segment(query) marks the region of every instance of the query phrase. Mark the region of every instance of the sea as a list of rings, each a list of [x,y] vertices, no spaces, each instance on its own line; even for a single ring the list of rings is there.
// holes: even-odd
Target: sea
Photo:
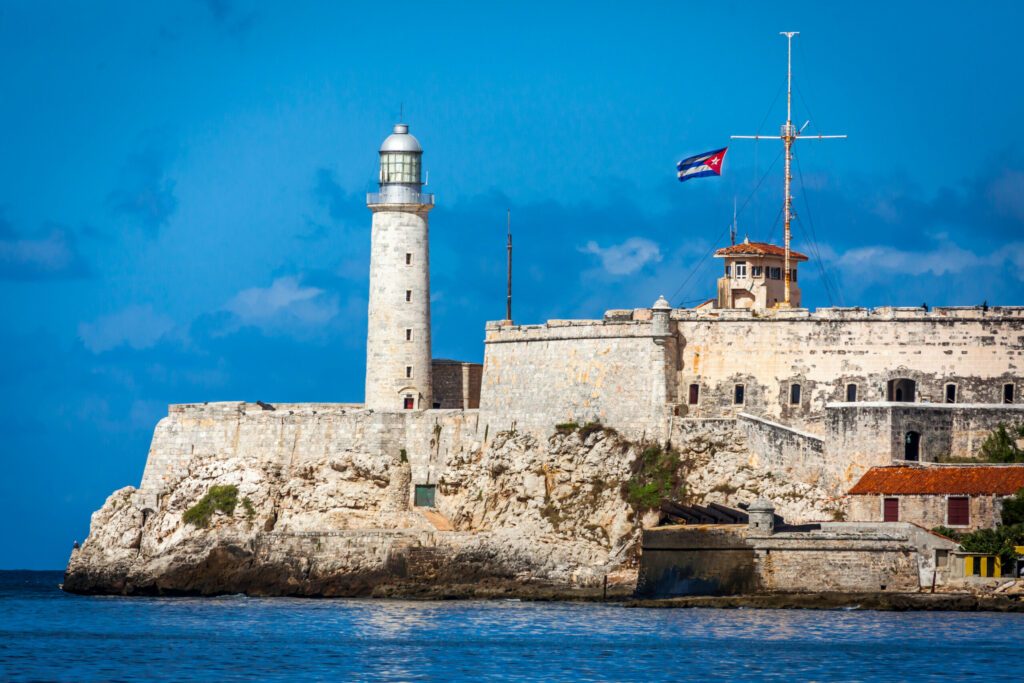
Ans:
[[[1021,680],[1024,649],[1024,614],[974,613],[711,609],[629,609],[620,604],[499,601],[424,601],[252,598],[239,595],[211,598],[139,598],[74,596],[60,592],[61,572],[0,572],[0,681],[232,681],[237,680],[436,681],[734,681]]]

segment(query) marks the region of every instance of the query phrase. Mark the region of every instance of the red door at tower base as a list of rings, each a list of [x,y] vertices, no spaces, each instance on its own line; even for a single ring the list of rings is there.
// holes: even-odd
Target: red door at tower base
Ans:
[[[414,397],[404,397],[404,409],[410,410],[414,409]]]

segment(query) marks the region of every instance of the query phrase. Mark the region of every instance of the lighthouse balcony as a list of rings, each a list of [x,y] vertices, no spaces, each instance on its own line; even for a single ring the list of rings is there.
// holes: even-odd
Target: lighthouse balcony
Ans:
[[[401,205],[434,206],[434,194],[421,193],[410,188],[398,187],[391,187],[381,192],[371,193],[367,193],[367,205],[371,206],[378,205]]]

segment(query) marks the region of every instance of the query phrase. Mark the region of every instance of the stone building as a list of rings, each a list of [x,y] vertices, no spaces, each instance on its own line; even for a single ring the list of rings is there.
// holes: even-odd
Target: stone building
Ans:
[[[746,238],[742,243],[719,249],[715,253],[715,258],[724,259],[724,276],[718,279],[716,307],[730,309],[767,309],[775,306],[784,300],[784,249],[775,245],[761,242],[751,242]],[[791,250],[791,287],[790,298],[793,307],[799,308],[801,303],[801,293],[798,285],[797,264],[808,260],[807,255]]]
[[[910,522],[928,528],[940,526],[966,531],[992,527],[1001,522],[1001,500],[1024,489],[1024,465],[944,465],[931,467],[911,466],[876,467],[867,471],[850,491],[850,519],[855,521],[874,522]]]
[[[949,579],[949,555],[958,544],[912,523],[826,522],[798,525],[779,523],[771,503],[760,499],[748,507],[748,524],[691,524],[660,527],[644,530],[637,594],[644,597],[667,597],[683,595],[728,595],[767,592],[805,592],[836,591],[853,593],[886,591],[913,592],[932,585],[944,585]]]

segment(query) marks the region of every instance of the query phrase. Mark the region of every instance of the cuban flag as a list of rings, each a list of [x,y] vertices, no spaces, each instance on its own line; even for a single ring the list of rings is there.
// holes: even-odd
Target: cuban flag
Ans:
[[[728,147],[701,154],[684,159],[677,163],[678,177],[681,182],[694,178],[716,175],[720,175],[724,158]]]

